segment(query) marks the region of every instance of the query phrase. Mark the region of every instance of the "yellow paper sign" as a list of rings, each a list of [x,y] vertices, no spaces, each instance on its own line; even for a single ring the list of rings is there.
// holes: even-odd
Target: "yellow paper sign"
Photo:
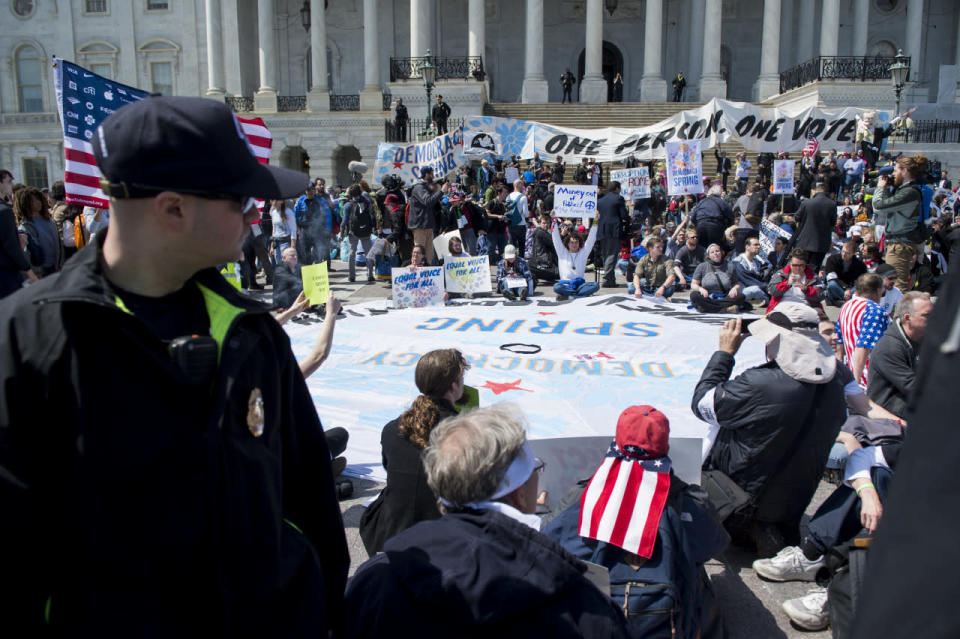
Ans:
[[[325,261],[317,264],[303,266],[301,270],[303,281],[303,287],[304,293],[310,305],[318,305],[326,303],[330,293],[327,265]]]

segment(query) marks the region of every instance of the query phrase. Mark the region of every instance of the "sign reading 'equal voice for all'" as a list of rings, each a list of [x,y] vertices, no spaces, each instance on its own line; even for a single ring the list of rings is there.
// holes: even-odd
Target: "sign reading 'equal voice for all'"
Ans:
[[[597,187],[593,185],[572,185],[564,184],[555,186],[554,199],[554,212],[555,217],[574,218],[591,218],[596,217]]]
[[[492,291],[490,273],[489,258],[485,255],[475,257],[446,257],[444,265],[447,292],[460,293],[467,293],[488,292]]]

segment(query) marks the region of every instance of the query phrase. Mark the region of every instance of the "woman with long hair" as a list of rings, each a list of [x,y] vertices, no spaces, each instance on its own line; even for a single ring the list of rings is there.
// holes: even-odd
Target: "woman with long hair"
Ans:
[[[13,208],[19,232],[27,234],[28,240],[28,257],[34,271],[40,278],[60,270],[64,256],[63,244],[56,224],[51,217],[47,200],[39,189],[32,187],[25,187],[14,193]]]
[[[387,540],[418,522],[441,517],[436,498],[428,486],[421,456],[432,431],[440,421],[456,414],[454,403],[462,397],[464,389],[464,374],[470,367],[458,349],[439,349],[424,354],[418,362],[415,373],[415,382],[420,393],[407,411],[384,427],[381,437],[382,461],[387,474],[386,486],[377,499],[367,508],[361,519],[359,531],[367,552],[371,556],[380,551]]]

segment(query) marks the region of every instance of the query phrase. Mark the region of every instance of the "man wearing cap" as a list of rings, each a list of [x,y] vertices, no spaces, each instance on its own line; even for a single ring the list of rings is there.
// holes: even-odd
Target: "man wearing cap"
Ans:
[[[431,433],[423,458],[428,484],[441,503],[442,518],[418,523],[387,541],[382,551],[361,566],[350,582],[346,593],[347,637],[395,637],[399,628],[413,628],[418,637],[480,636],[626,637],[623,615],[613,601],[587,580],[585,565],[539,531],[540,518],[535,514],[543,462],[535,458],[526,440],[522,415],[516,407],[500,405],[477,409],[443,420]]]
[[[883,278],[883,293],[879,301],[880,305],[888,316],[892,318],[896,315],[897,306],[904,295],[896,286],[897,272],[895,268],[890,265],[885,263],[881,263],[876,268],[875,273]]]
[[[816,490],[832,446],[846,416],[844,399],[854,394],[866,399],[847,367],[839,363],[825,340],[818,333],[818,312],[805,304],[784,301],[764,318],[750,323],[749,333],[765,343],[768,362],[729,379],[735,364],[735,355],[745,336],[741,334],[741,318],[725,323],[719,334],[719,348],[707,365],[694,392],[692,410],[711,427],[705,445],[703,485],[734,538],[747,538],[756,544],[760,556],[771,556],[785,545],[785,540],[797,536],[800,518]]]
[[[615,437],[602,463],[588,483],[580,482],[581,490],[566,497],[565,502],[575,501],[545,528],[544,533],[580,559],[604,566],[609,570],[611,597],[628,611],[628,628],[631,637],[676,637],[680,639],[723,636],[722,623],[710,584],[703,567],[706,561],[722,552],[729,542],[729,537],[718,520],[707,495],[699,486],[689,485],[674,475],[669,450],[669,421],[662,412],[651,406],[630,406],[618,418]],[[674,592],[679,609],[668,619],[660,613],[657,591],[663,592],[664,584]],[[619,485],[633,486],[635,490],[616,490]]]
[[[251,197],[283,199],[306,189],[307,175],[257,162],[235,116],[226,105],[202,98],[150,97],[119,108],[97,130],[91,146],[112,211],[109,229],[76,254],[60,273],[17,293],[0,305],[0,471],[0,563],[4,568],[0,614],[7,635],[38,636],[48,631],[71,636],[323,636],[341,629],[343,591],[349,562],[324,433],[285,333],[263,306],[241,295],[221,278],[215,266],[238,259],[256,209]]]
[[[437,95],[436,99],[436,103],[432,109],[431,115],[439,135],[448,133],[447,125],[447,121],[451,114],[451,108],[443,99],[443,95]]]
[[[534,287],[533,277],[526,261],[518,255],[516,247],[509,243],[504,250],[503,258],[499,263],[497,269],[497,291],[503,294],[509,300],[519,299],[524,300],[533,293]],[[525,281],[523,285],[515,285],[521,280]]]

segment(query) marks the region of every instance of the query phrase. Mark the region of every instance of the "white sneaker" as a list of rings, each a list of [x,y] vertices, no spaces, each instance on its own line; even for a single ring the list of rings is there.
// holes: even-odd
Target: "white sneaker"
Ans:
[[[773,557],[766,559],[759,559],[753,562],[752,566],[757,575],[767,580],[778,582],[793,581],[814,581],[818,570],[826,564],[823,557],[813,561],[807,559],[799,547],[791,546],[783,549]]]
[[[813,631],[819,631],[827,628],[829,621],[829,615],[826,608],[828,594],[826,588],[813,588],[805,596],[785,601],[782,605],[783,610],[796,625],[803,629]]]

